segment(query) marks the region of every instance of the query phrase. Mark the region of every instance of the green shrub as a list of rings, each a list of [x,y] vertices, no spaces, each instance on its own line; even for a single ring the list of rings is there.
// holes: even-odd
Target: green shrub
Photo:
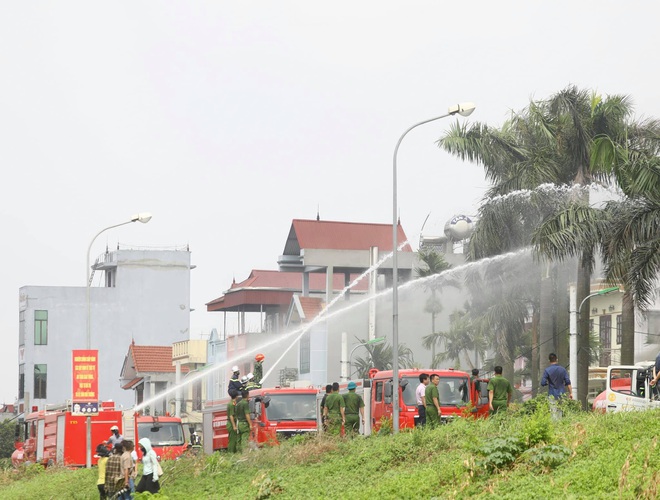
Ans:
[[[536,413],[525,419],[522,430],[522,439],[526,442],[528,449],[537,445],[537,444],[544,443],[549,444],[552,440],[552,434],[551,415],[543,409],[539,408]]]
[[[485,469],[489,472],[500,470],[508,467],[512,465],[525,449],[525,444],[516,436],[510,436],[508,437],[498,437],[489,439],[476,451],[483,457],[475,462],[477,466]]]
[[[532,465],[540,467],[546,470],[552,469],[566,462],[572,453],[570,449],[560,445],[547,445],[542,447],[529,449],[525,453],[525,457]]]

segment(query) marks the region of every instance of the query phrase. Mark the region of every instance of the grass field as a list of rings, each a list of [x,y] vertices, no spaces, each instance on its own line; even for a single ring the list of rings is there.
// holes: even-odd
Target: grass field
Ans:
[[[153,498],[187,499],[340,498],[372,499],[419,498],[657,498],[660,481],[660,454],[658,448],[657,429],[660,411],[602,415],[582,412],[566,407],[562,420],[552,420],[545,400],[537,399],[493,419],[481,420],[461,419],[433,430],[426,429],[347,440],[327,437],[295,438],[279,446],[232,456],[225,453],[185,458],[163,464],[162,492]],[[97,499],[95,470],[71,470],[31,466],[17,471],[6,468],[0,475],[0,499]],[[135,495],[139,499],[150,495]]]

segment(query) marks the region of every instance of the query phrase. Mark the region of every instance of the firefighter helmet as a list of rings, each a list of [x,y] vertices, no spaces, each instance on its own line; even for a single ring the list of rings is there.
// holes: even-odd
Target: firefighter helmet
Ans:
[[[258,362],[262,362],[265,358],[265,356],[264,355],[260,353],[255,356],[255,360]]]
[[[232,368],[233,373],[234,372],[238,372],[239,371],[239,367],[236,365],[235,364]]]
[[[252,374],[251,372],[247,374],[247,377],[248,381],[253,379],[254,377],[253,372]]]
[[[242,378],[241,376],[240,382],[244,384],[248,382],[248,378],[247,376],[243,376]]]

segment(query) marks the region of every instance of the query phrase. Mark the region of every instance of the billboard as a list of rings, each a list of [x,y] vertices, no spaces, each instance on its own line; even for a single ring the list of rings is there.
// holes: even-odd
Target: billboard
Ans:
[[[85,408],[84,414],[87,415],[98,413],[98,350],[72,350],[72,368],[73,380],[72,401],[74,404],[74,413],[76,408],[80,409]],[[83,415],[83,412],[78,413]]]

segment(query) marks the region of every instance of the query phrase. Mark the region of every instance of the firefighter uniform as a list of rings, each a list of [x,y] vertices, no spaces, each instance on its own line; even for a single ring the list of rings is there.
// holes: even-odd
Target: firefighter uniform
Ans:
[[[242,386],[238,371],[234,371],[229,381],[228,388],[228,393],[231,397],[233,393],[240,394]]]
[[[440,415],[437,408],[432,398],[436,398],[439,402],[440,401],[438,387],[433,383],[429,383],[425,390],[426,416],[426,423],[431,427],[437,426],[440,422]]]
[[[248,422],[248,417],[250,412],[248,400],[247,398],[243,398],[240,402],[237,403],[235,409],[236,413],[235,417],[237,420],[238,433],[237,446],[237,451],[242,451],[248,448],[250,433],[250,426]]]
[[[351,389],[349,384],[349,392],[343,395],[345,406],[345,435],[354,435],[359,433],[360,417],[360,409],[365,407],[365,405],[362,397],[355,393],[355,389]]]
[[[341,408],[345,408],[345,403],[344,398],[339,394],[335,392],[327,395],[325,406],[328,410],[328,420],[327,425],[329,434],[339,435],[341,434],[342,420]]]
[[[231,421],[230,417],[233,416],[234,418],[234,422],[236,422],[236,402],[233,398],[227,405],[227,420],[228,442],[228,452],[232,453],[236,453],[238,450],[237,446],[238,438],[238,432],[234,430]]]

